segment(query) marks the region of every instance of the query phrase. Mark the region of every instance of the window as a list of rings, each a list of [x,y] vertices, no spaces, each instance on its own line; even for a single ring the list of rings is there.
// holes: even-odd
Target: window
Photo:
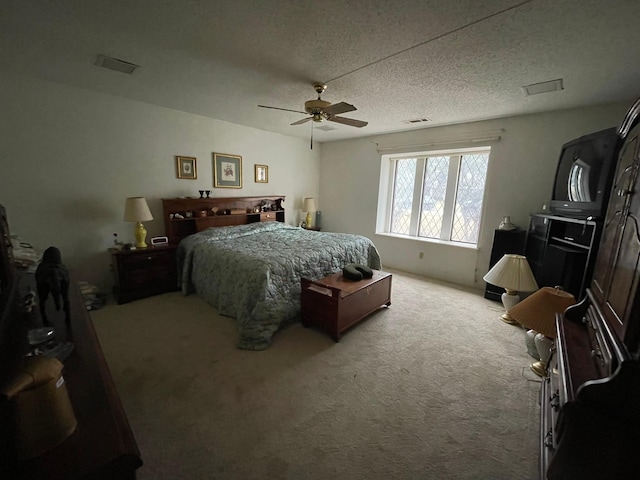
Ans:
[[[390,187],[388,196],[384,231],[394,234],[466,244],[476,244],[479,236],[485,184],[490,150],[489,146],[477,149],[468,149],[388,156],[383,157],[383,162],[388,162]]]

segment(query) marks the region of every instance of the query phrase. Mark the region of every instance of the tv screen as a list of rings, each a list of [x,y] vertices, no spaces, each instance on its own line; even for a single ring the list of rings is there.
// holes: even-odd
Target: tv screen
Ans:
[[[558,163],[550,205],[550,210],[553,214],[577,218],[586,218],[590,217],[599,218],[604,216],[608,201],[617,151],[619,137],[616,128],[609,128],[568,142],[563,145]]]

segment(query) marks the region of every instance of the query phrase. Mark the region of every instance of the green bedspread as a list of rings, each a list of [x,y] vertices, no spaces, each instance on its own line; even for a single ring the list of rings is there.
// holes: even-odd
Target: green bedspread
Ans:
[[[195,293],[217,309],[220,314],[235,318],[240,337],[238,343],[239,348],[258,350],[266,349],[270,345],[273,334],[281,327],[299,319],[300,310],[301,278],[319,279],[341,270],[346,264],[353,263],[365,264],[375,269],[381,269],[380,255],[371,240],[359,235],[310,231],[278,222],[267,222],[228,227],[211,228],[185,238],[178,247],[178,270],[183,294]]]

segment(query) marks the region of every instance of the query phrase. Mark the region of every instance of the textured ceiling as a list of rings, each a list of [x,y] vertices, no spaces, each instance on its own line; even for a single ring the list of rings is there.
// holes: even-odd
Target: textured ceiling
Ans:
[[[53,81],[280,133],[308,139],[312,122],[290,127],[302,114],[258,108],[258,104],[303,111],[305,101],[316,97],[311,84],[320,81],[330,85],[322,98],[333,103],[346,101],[359,109],[343,116],[368,121],[369,126],[358,128],[332,123],[316,124],[314,139],[321,142],[402,130],[635,99],[640,93],[640,0],[404,0],[386,1],[162,0],[77,0],[47,1],[3,0],[0,5],[0,68]],[[130,76],[94,66],[97,54],[108,55],[142,66]],[[565,90],[525,98],[520,87],[562,77]],[[411,126],[402,121],[427,117],[430,122]],[[336,127],[331,132],[318,127]]]

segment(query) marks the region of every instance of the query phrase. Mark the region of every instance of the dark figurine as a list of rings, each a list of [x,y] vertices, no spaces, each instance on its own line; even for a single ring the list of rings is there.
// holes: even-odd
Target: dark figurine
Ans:
[[[284,208],[282,205],[282,204],[284,201],[283,197],[275,200],[275,209],[273,210],[279,210],[277,211],[284,210]]]
[[[61,253],[58,248],[51,246],[45,250],[41,262],[36,269],[35,278],[41,316],[44,324],[49,324],[46,313],[45,304],[50,292],[52,296],[55,304],[56,310],[60,311],[61,301],[65,314],[65,324],[70,325],[69,285],[70,281],[67,269],[62,263]]]

